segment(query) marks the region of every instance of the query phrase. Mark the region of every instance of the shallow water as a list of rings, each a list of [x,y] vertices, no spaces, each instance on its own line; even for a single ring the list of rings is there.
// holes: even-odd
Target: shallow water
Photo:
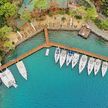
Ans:
[[[56,42],[59,43],[66,45],[70,47],[74,47],[78,48],[92,52],[97,53],[95,54],[100,54],[104,56],[108,56],[108,42],[106,42],[103,40],[98,38],[96,35],[92,34],[90,35],[88,39],[85,39],[79,36],[78,37],[78,32],[72,31],[74,32],[60,31],[49,31],[49,37],[50,41]],[[7,56],[7,60],[11,60],[19,56],[20,55],[25,53],[33,48],[34,48],[40,45],[45,42],[44,34],[42,31],[41,33],[24,42],[16,48],[16,49],[13,53],[13,54],[8,57]]]
[[[73,69],[72,69],[70,64],[67,68],[65,64],[60,70],[60,68],[59,64],[55,64],[54,61],[54,52],[55,48],[53,47],[54,48],[50,48],[50,53],[48,57],[44,57],[45,51],[45,49],[39,51],[30,56],[23,60],[27,69],[28,73],[28,80],[26,81],[21,77],[15,65],[11,66],[10,68],[17,81],[18,87],[17,89],[13,88],[8,89],[3,85],[1,86],[0,91],[0,108],[107,108],[108,106],[108,83],[107,85],[108,79],[108,73],[103,79],[101,76],[101,71],[96,75],[98,76],[94,76],[93,71],[90,76],[87,75],[87,71],[86,67],[85,70],[79,76],[78,71],[78,65]],[[90,36],[88,40],[83,39],[80,37],[76,36],[76,32],[50,32],[50,40],[67,44],[70,46],[81,48],[101,54],[106,55],[108,54],[108,47],[106,42],[100,41],[99,40],[96,36]],[[30,40],[25,42],[18,47],[17,48],[14,54],[17,54],[17,56],[31,49],[31,47],[35,48],[34,47],[44,42],[43,32],[38,36],[30,39]],[[16,57],[14,55],[10,57]],[[42,37],[39,39],[40,35]]]
[[[50,41],[52,41],[56,42],[61,43],[68,46],[73,47],[79,48],[85,50],[96,53],[96,54],[100,54],[104,56],[108,56],[108,42],[106,42],[103,40],[99,38],[95,35],[94,34],[90,34],[90,35],[88,39],[81,38],[83,37],[78,36],[78,32],[71,32],[67,31],[69,32],[63,31],[57,31],[51,32],[50,30],[49,35]]]

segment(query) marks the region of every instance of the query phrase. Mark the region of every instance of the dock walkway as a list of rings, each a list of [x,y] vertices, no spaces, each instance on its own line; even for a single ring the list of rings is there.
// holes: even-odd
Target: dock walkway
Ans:
[[[77,48],[71,47],[61,44],[53,42],[50,42],[49,45],[53,47],[54,45],[54,47],[58,47],[68,50],[74,51],[78,53],[84,54],[89,56],[92,57],[106,61],[108,61],[108,57],[99,55],[91,52],[87,51]]]
[[[83,54],[93,57],[106,61],[108,61],[108,57],[100,55],[90,52],[77,48],[71,47],[61,44],[53,42],[50,42],[49,40],[48,33],[48,29],[46,28],[44,29],[45,35],[45,40],[46,40],[45,44],[43,44],[31,50],[24,54],[23,54],[17,58],[13,60],[12,60],[5,64],[1,66],[0,65],[0,69],[1,71],[6,68],[16,63],[25,58],[38,51],[44,48],[49,47],[54,47],[52,46],[57,47],[59,47],[65,49],[70,50]]]
[[[88,21],[88,24],[90,28],[93,33],[107,41],[108,41],[108,32],[107,32],[103,30],[103,31],[98,28],[91,20],[89,23]]]
[[[90,29],[85,26],[84,26],[80,29],[79,34],[79,35],[87,39],[90,33]]]
[[[0,70],[2,70],[16,63],[25,58],[38,51],[46,46],[44,43],[43,45],[41,45],[31,50],[26,53],[23,54],[17,58],[13,60],[12,60],[5,64],[1,66],[0,65]]]

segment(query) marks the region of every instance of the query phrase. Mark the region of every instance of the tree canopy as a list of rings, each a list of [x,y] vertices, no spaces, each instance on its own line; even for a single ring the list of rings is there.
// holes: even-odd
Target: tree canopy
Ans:
[[[14,48],[14,45],[11,43],[13,42],[7,41],[4,43],[4,47],[9,49],[10,50]]]
[[[94,19],[98,16],[97,11],[96,13],[96,9],[92,8],[87,8],[86,13],[86,18],[87,20]]]
[[[0,5],[2,5],[6,3],[7,2],[9,1],[7,0],[0,0]]]
[[[21,15],[21,19],[25,21],[30,21],[31,17],[31,15],[29,11],[24,11]]]
[[[108,17],[108,0],[102,0],[102,13],[106,16]]]
[[[16,13],[17,8],[16,7],[15,5],[10,3],[11,2],[8,2],[6,3],[0,7],[0,15],[5,16],[7,19],[7,17],[11,17],[15,15]]]
[[[46,9],[48,6],[47,0],[35,0],[35,3],[34,7],[38,9]]]
[[[0,39],[6,38],[7,33],[11,32],[12,30],[12,28],[5,25],[5,27],[4,25],[1,29],[0,27]]]

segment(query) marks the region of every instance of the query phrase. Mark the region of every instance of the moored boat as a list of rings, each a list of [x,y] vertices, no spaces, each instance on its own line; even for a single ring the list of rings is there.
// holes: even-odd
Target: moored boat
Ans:
[[[22,76],[23,78],[27,80],[27,71],[23,62],[24,61],[18,61],[20,62],[16,63],[17,69],[18,67],[19,72]]]
[[[80,55],[81,54],[75,53],[73,55],[72,64],[72,68],[74,68],[78,62]]]
[[[96,59],[95,61],[94,68],[94,74],[96,75],[100,69],[101,65],[101,60],[100,59]]]
[[[62,67],[65,62],[66,58],[66,50],[62,50],[60,56],[60,62],[59,60],[60,64],[60,69]]]
[[[103,62],[102,65],[102,77],[104,77],[108,69],[108,63],[107,62]]]
[[[8,78],[12,85],[13,86],[16,88],[18,85],[17,85],[14,77],[10,70],[7,68],[4,72],[7,77]]]
[[[60,47],[56,48],[54,56],[55,60],[55,63],[57,63],[60,57],[60,48],[58,48]]]
[[[95,62],[95,58],[90,57],[88,63],[87,67],[88,73],[88,75],[90,75],[94,67]]]
[[[79,63],[79,73],[81,73],[84,69],[86,65],[88,57],[86,55],[82,55],[82,56]]]
[[[7,77],[5,73],[0,73],[0,76],[3,83],[7,88],[10,88],[12,85],[8,78]]]
[[[46,48],[45,56],[48,56],[49,55],[49,51],[51,50],[47,49]]]
[[[73,52],[71,51],[70,50],[67,54],[66,59],[66,65],[68,66],[72,60],[73,56]]]

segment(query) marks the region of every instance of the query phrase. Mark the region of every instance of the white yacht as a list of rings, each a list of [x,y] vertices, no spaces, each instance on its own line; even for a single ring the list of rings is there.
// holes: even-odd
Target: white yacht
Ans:
[[[82,55],[82,56],[79,63],[79,73],[81,73],[84,69],[86,65],[88,57],[86,55]]]
[[[94,67],[95,62],[95,58],[90,57],[88,63],[87,69],[88,71],[88,75],[90,75]]]
[[[49,55],[49,51],[51,50],[47,49],[46,48],[45,56],[48,56]]]
[[[102,77],[104,77],[108,69],[108,63],[107,62],[103,62],[102,65]]]
[[[70,50],[67,54],[66,61],[66,65],[68,66],[72,60],[73,56],[73,52],[71,51]]]
[[[80,55],[81,54],[75,53],[73,55],[72,64],[72,68],[74,68],[78,62]]]
[[[100,69],[101,65],[101,60],[100,59],[96,59],[95,61],[94,68],[94,74],[96,75]]]
[[[16,63],[17,69],[18,67],[19,72],[22,76],[23,78],[27,80],[27,71],[23,62],[24,61],[18,61],[20,62]]]
[[[12,85],[13,86],[16,88],[18,85],[17,85],[14,77],[10,70],[7,68],[4,72],[7,77],[8,78]]]
[[[55,60],[55,63],[57,63],[60,57],[60,48],[58,48],[60,47],[56,48],[54,56]]]
[[[7,77],[5,73],[0,73],[0,76],[2,81],[7,88],[10,88],[12,85],[8,78]]]
[[[59,60],[60,64],[60,69],[62,67],[65,62],[66,58],[66,50],[62,50],[60,56],[60,62]]]

